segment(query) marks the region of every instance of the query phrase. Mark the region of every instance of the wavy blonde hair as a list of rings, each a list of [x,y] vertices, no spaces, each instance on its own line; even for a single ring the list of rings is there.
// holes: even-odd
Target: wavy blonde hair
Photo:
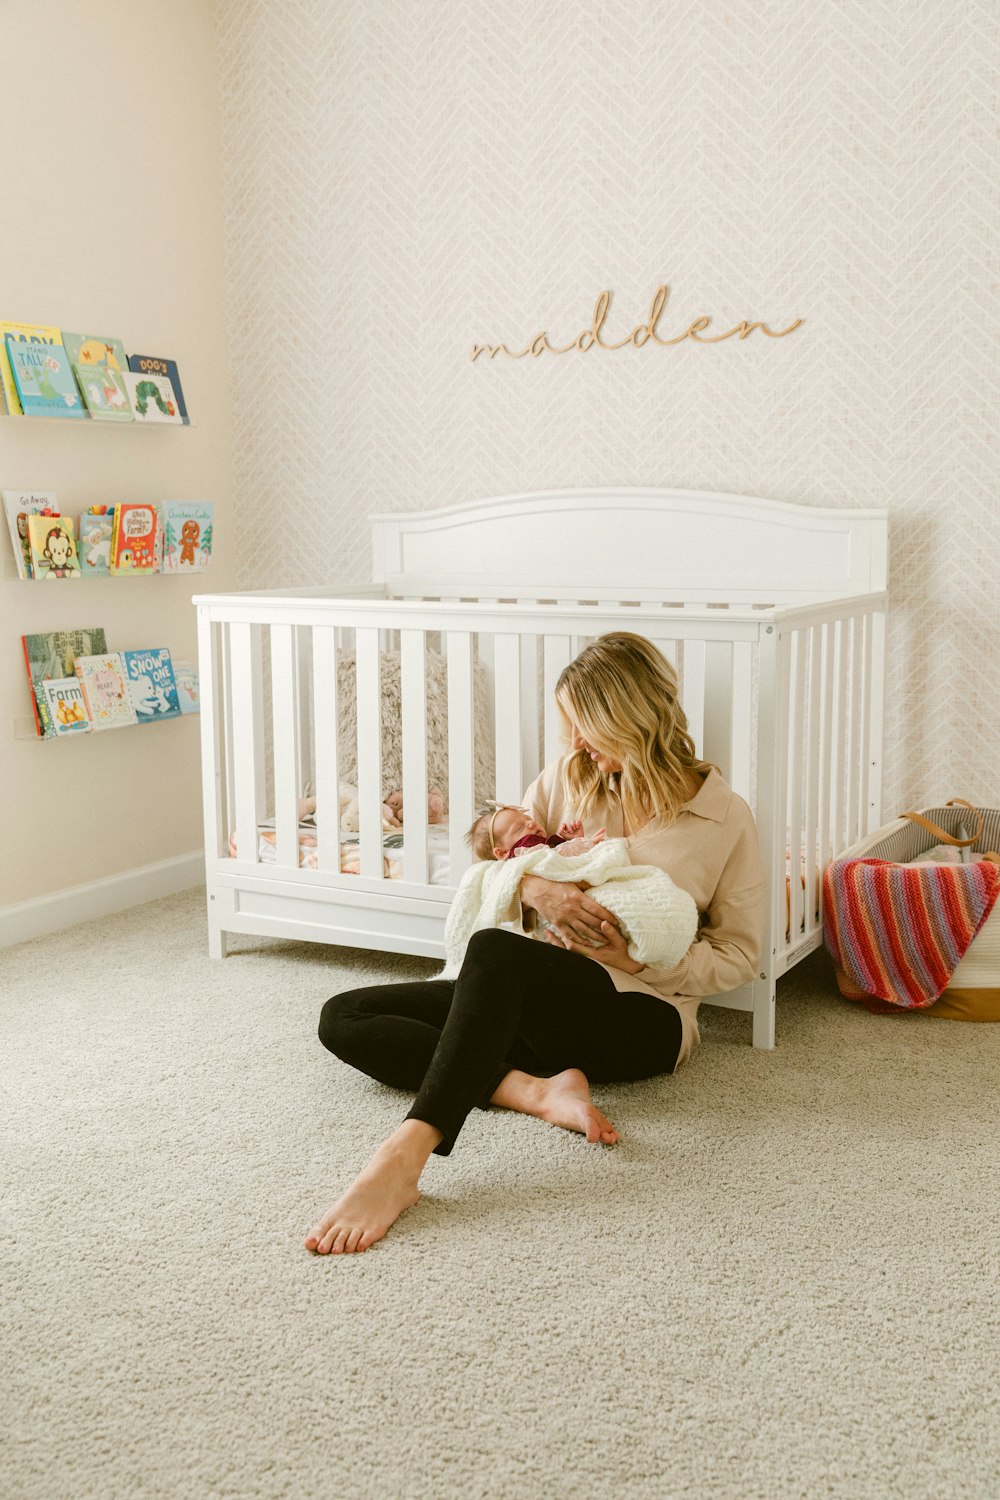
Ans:
[[[556,699],[566,726],[568,744],[573,726],[597,753],[622,763],[617,779],[626,826],[634,831],[656,817],[672,822],[683,803],[689,800],[691,773],[703,778],[714,766],[698,758],[678,696],[678,683],[673,667],[650,640],[630,632],[614,632],[593,640],[561,673],[556,686]],[[607,779],[585,751],[569,753],[563,767],[563,790],[577,817],[583,817],[607,790]]]

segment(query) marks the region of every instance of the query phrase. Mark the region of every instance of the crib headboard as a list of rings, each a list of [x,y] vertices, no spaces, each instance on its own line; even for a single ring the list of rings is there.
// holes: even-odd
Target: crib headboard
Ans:
[[[435,510],[372,516],[374,581],[396,596],[496,597],[777,604],[878,592],[886,588],[888,511],[884,509],[821,508],[732,494],[645,488],[608,488],[537,492],[469,502]]]

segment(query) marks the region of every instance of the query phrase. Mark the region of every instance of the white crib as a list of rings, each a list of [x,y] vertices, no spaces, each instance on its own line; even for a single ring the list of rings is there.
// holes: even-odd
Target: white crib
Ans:
[[[822,942],[821,871],[830,858],[880,824],[887,541],[887,511],[817,508],[723,494],[646,489],[605,489],[524,494],[417,513],[373,516],[374,582],[366,585],[198,596],[209,952],[224,957],[227,933],[256,934],[443,957],[443,926],[455,886],[471,858],[462,838],[475,813],[474,754],[486,734],[495,761],[495,797],[516,803],[540,768],[561,751],[553,688],[563,666],[593,637],[621,627],[648,636],[675,662],[694,743],[755,810],[768,880],[767,913],[758,979],[706,1003],[753,1011],[753,1046],[773,1048],[776,979]],[[441,832],[404,810],[425,807],[428,789],[425,684],[429,648],[446,657],[448,775],[447,885],[430,880],[429,845]],[[400,652],[404,824],[397,878],[386,878],[381,813],[380,655],[384,649]],[[343,873],[337,820],[338,758],[337,652],[356,655],[360,873]],[[298,796],[313,780],[319,813],[312,868],[300,867]],[[475,713],[474,676],[486,672],[492,689],[488,723]],[[261,823],[272,819],[268,865],[261,860]]]

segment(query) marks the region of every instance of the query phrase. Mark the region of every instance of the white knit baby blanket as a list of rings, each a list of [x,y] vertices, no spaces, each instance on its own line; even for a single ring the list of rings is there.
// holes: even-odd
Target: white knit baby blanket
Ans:
[[[499,926],[525,874],[531,873],[554,881],[589,882],[588,895],[616,916],[628,940],[628,952],[636,962],[669,969],[679,962],[696,936],[698,916],[694,899],[656,866],[631,864],[625,839],[609,839],[587,852],[568,857],[545,845],[536,845],[523,854],[504,861],[484,861],[473,865],[463,876],[448,914],[445,929],[446,966],[436,978],[456,978],[469,940],[475,931]]]

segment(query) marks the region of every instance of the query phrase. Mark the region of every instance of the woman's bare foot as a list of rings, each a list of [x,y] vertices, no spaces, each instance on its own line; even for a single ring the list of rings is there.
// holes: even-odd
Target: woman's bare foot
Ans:
[[[418,1181],[428,1156],[442,1138],[441,1133],[423,1122],[407,1120],[376,1152],[367,1165],[330,1211],[318,1222],[305,1239],[305,1248],[320,1254],[363,1252],[383,1237],[398,1217],[419,1200]]]
[[[587,1078],[580,1069],[570,1068],[550,1078],[539,1078],[516,1069],[508,1073],[492,1096],[491,1103],[535,1116],[560,1127],[584,1134],[589,1143],[615,1144],[619,1138],[614,1126],[593,1103]]]

